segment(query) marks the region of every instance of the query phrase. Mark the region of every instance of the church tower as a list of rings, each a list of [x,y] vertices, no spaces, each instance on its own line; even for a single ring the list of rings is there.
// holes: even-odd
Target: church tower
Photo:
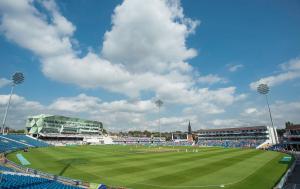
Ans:
[[[189,120],[188,128],[187,139],[190,143],[191,142],[193,141],[192,130],[191,125]]]
[[[192,134],[192,131],[190,122],[189,120],[188,129],[188,134]]]

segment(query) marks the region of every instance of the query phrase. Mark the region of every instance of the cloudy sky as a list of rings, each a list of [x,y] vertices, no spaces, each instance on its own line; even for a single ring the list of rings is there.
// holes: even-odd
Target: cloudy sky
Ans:
[[[78,0],[74,1],[12,0],[0,0],[0,116],[3,117],[10,90],[10,77],[16,71],[24,72],[26,79],[23,84],[15,88],[7,123],[11,128],[24,128],[26,116],[44,113],[51,114],[58,114],[102,121],[108,130],[121,131],[133,129],[158,131],[159,112],[153,101],[160,99],[164,102],[161,111],[162,131],[186,130],[189,119],[194,130],[202,128],[231,127],[270,124],[264,96],[257,94],[256,88],[259,83],[267,83],[271,89],[269,98],[275,125],[283,128],[286,121],[300,123],[300,2],[296,0],[284,1],[279,0],[223,1],[132,0],[118,1]]]

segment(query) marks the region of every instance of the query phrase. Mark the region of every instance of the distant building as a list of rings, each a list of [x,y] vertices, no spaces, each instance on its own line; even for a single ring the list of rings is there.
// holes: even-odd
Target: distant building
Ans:
[[[164,137],[138,137],[122,136],[113,136],[112,139],[114,144],[154,144],[152,143],[158,144],[166,142],[166,138]]]
[[[192,130],[191,125],[189,120],[188,129],[188,134],[192,134]]]
[[[190,120],[188,126],[187,140],[187,141],[192,142],[193,142],[192,128],[191,127]]]
[[[62,145],[85,144],[101,144],[106,143],[104,144],[112,143],[112,139],[102,134],[103,128],[103,124],[98,121],[87,120],[78,118],[69,117],[57,115],[48,115],[42,114],[40,115],[32,116],[28,117],[26,125],[26,134],[27,134],[45,141],[51,144],[56,145]]]
[[[283,145],[290,149],[294,149],[298,151],[300,151],[300,124],[293,124],[288,122],[286,125],[285,132],[283,139]]]
[[[95,121],[86,120],[78,118],[67,117],[58,115],[48,115],[42,114],[40,115],[28,117],[26,125],[26,130],[28,134],[33,135],[37,135],[60,134],[74,134],[72,135],[81,134],[98,135],[102,133],[103,125],[101,122]]]
[[[181,141],[187,141],[187,133],[186,132],[176,131],[177,132],[173,132],[171,138],[172,136],[172,141],[178,142]]]
[[[172,133],[172,141],[177,142],[192,142],[194,141],[191,125],[190,121],[189,121],[187,129],[187,132],[185,132],[177,131]]]

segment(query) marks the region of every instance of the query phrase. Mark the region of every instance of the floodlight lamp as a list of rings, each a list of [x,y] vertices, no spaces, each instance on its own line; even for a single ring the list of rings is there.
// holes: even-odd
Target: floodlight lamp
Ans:
[[[22,83],[24,81],[24,77],[23,73],[19,72],[16,72],[12,77],[13,84],[17,85]]]
[[[269,91],[269,88],[267,84],[261,84],[257,87],[257,91],[261,94],[262,94],[266,95]]]
[[[159,108],[163,105],[163,101],[159,99],[155,101],[155,103]]]

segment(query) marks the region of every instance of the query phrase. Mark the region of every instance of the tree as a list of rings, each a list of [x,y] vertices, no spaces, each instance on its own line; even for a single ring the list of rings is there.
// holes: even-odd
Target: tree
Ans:
[[[288,122],[285,123],[285,125],[286,127],[291,126],[293,126],[293,123],[288,121]]]
[[[102,129],[102,132],[103,134],[107,134],[107,131],[104,129]]]

